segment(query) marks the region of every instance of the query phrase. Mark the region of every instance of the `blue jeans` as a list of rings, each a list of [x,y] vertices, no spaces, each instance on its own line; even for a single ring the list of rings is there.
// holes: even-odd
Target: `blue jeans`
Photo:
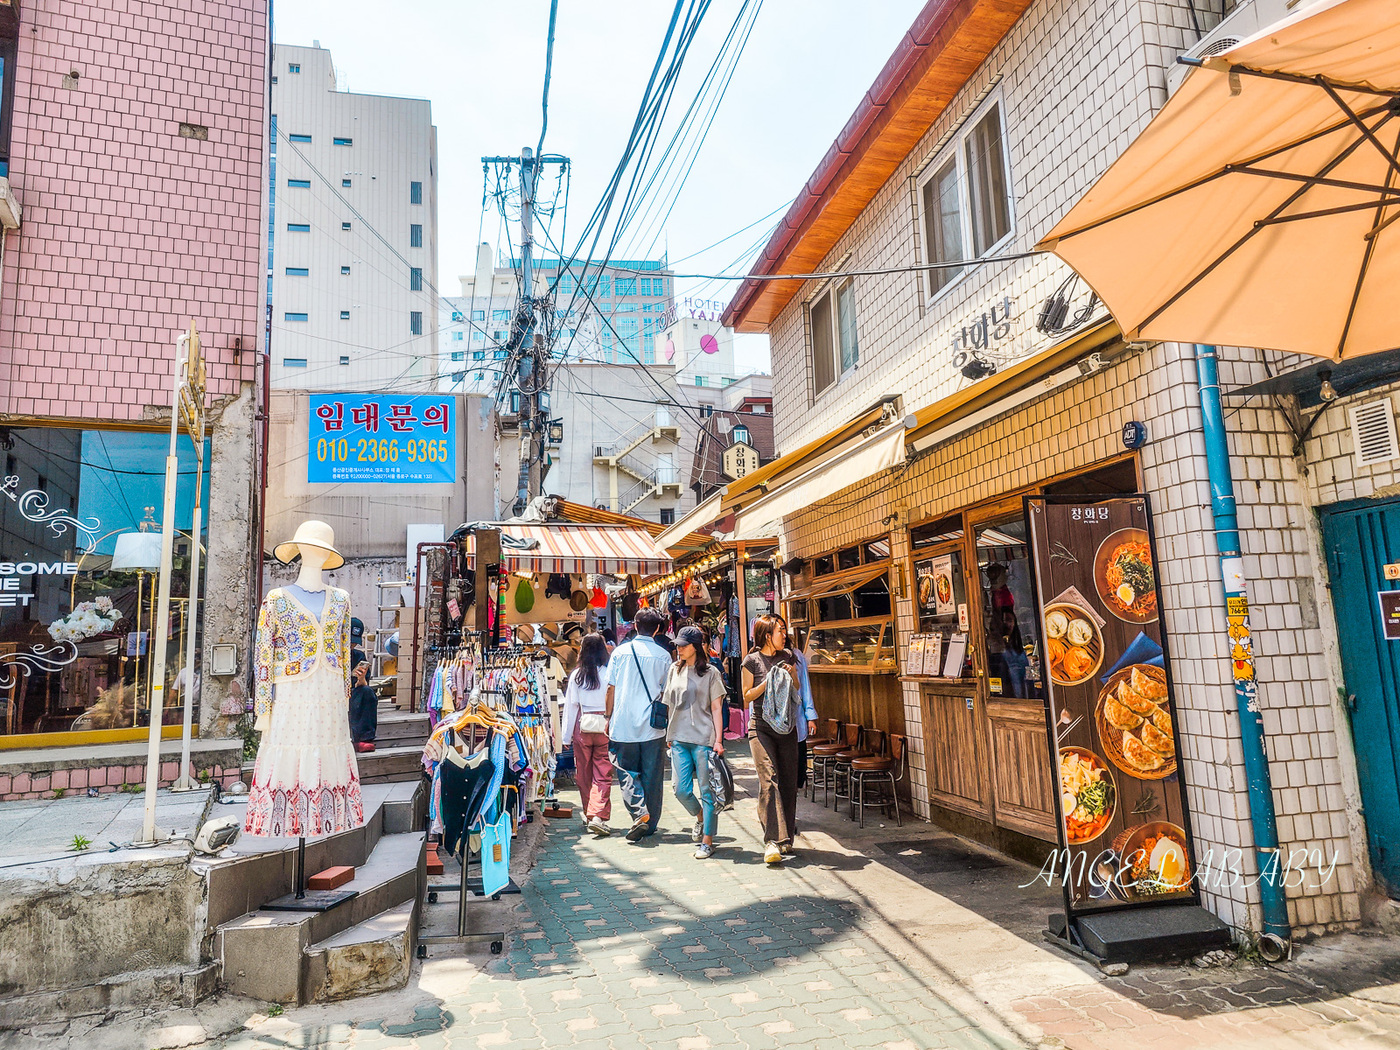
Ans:
[[[717,831],[718,811],[709,780],[709,760],[712,750],[710,746],[677,742],[672,743],[673,787],[675,795],[685,809],[694,817],[702,817],[702,835],[712,837]],[[700,797],[698,802],[694,791],[698,781]]]

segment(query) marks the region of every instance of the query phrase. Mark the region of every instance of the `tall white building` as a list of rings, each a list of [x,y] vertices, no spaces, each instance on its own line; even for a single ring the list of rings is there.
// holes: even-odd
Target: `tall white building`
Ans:
[[[268,294],[272,385],[278,388],[340,390],[428,388],[436,378],[438,316],[436,131],[429,101],[339,91],[330,52],[319,47],[273,46],[272,141]]]

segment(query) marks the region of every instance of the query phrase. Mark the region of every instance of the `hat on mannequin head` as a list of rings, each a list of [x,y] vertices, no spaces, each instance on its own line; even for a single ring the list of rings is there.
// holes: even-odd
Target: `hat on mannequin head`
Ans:
[[[331,571],[344,565],[344,558],[334,546],[334,533],[332,527],[323,521],[309,520],[301,523],[292,539],[276,545],[273,552],[278,561],[286,565],[302,553],[302,546],[315,548],[329,554],[323,568]]]

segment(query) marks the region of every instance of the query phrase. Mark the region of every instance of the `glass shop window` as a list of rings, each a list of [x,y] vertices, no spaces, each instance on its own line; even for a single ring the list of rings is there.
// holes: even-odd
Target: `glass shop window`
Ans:
[[[983,611],[981,624],[990,695],[1024,698],[1044,698],[1043,677],[1044,662],[1024,519],[1019,516],[1006,521],[978,526],[974,531]]]
[[[837,560],[838,570],[844,570],[860,566],[861,548],[858,546],[841,549],[837,554]]]
[[[156,645],[166,646],[164,725],[180,724],[185,695],[198,699],[200,680],[196,669],[192,684],[183,673],[186,629],[197,629],[198,618],[187,615],[196,460],[191,442],[182,436],[178,444],[176,518],[170,631],[165,639],[153,638],[161,549],[160,522],[169,434],[18,426],[9,430],[15,446],[5,453],[4,499],[0,499],[0,656],[31,665],[30,673],[0,678],[0,735],[127,729],[135,739],[150,722],[151,664]],[[202,520],[209,519],[208,477],[209,445],[206,441]]]

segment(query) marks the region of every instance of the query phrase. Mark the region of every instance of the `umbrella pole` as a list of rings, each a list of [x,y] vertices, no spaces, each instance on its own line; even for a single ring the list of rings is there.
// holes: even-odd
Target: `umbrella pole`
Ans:
[[[1287,941],[1291,936],[1279,851],[1275,810],[1258,693],[1248,614],[1247,586],[1243,570],[1235,499],[1219,385],[1216,346],[1194,344],[1211,498],[1211,505],[1225,595],[1229,637],[1228,641],[1238,712],[1262,908],[1264,933]]]

